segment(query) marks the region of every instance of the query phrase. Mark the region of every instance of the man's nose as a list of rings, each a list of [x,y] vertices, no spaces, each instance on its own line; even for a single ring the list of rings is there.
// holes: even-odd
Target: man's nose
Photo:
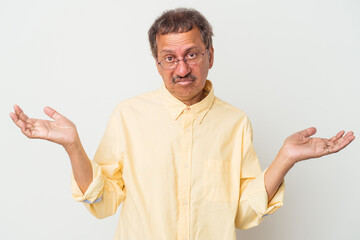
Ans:
[[[184,60],[180,60],[178,63],[178,64],[175,70],[175,74],[177,74],[179,76],[183,77],[187,75],[191,70],[187,63],[186,64]]]

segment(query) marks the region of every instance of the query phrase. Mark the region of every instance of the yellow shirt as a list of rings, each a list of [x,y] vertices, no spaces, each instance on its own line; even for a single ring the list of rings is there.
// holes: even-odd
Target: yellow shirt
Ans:
[[[90,212],[99,219],[114,214],[118,206],[123,203],[114,240],[232,240],[236,239],[236,228],[245,229],[258,225],[265,215],[272,213],[282,206],[284,194],[284,184],[283,182],[269,204],[264,184],[264,173],[261,169],[252,142],[252,129],[248,118],[242,111],[215,97],[212,84],[208,79],[205,86],[206,97],[201,101],[189,107],[171,95],[163,83],[160,89],[132,98],[118,104],[112,113],[104,134],[92,162],[94,178],[84,195],[72,177],[73,195],[76,201],[82,201]]]

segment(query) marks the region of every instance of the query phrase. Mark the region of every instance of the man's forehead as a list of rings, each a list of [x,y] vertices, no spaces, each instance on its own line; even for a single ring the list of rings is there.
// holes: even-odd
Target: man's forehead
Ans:
[[[181,50],[183,51],[196,49],[201,50],[205,47],[205,45],[202,40],[200,32],[197,28],[195,28],[187,32],[174,33],[170,33],[158,35],[156,37],[156,42],[158,47],[158,51],[160,54],[163,53],[172,52],[176,49],[177,50]]]

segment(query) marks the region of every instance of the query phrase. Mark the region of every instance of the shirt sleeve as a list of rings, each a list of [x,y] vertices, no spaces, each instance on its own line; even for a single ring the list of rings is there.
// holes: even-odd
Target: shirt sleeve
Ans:
[[[107,124],[105,132],[102,138],[92,161],[93,179],[85,193],[80,190],[72,174],[72,189],[73,197],[76,201],[83,202],[87,209],[97,218],[103,218],[115,214],[117,208],[126,196],[126,190],[124,181],[122,177],[124,156],[124,152],[122,150],[123,143],[121,135],[121,120],[119,108],[117,106],[113,111]]]
[[[246,121],[242,137],[242,152],[241,167],[240,190],[240,196],[235,221],[235,226],[240,229],[247,229],[258,225],[264,218],[266,216],[273,213],[283,205],[285,186],[284,181],[282,182],[273,198],[268,203],[268,198],[265,186],[264,177],[267,169],[262,171],[256,154],[253,146],[252,137],[252,129],[250,121],[246,117]]]

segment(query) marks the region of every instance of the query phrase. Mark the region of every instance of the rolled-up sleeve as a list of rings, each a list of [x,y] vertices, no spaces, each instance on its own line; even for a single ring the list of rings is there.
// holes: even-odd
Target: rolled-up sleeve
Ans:
[[[93,179],[85,193],[80,190],[72,174],[72,191],[73,197],[76,201],[83,202],[87,209],[97,218],[103,218],[115,214],[117,208],[126,196],[126,190],[124,181],[122,177],[124,156],[124,151],[122,150],[123,142],[121,134],[121,118],[119,104],[113,111],[107,124],[105,132],[102,138],[92,161]]]
[[[79,187],[72,173],[72,187],[73,197],[76,201],[90,203],[99,202],[102,197],[104,185],[104,180],[103,176],[101,172],[101,168],[96,163],[92,162],[93,178],[92,182],[91,183],[85,193],[82,192]]]
[[[285,186],[284,181],[282,182],[273,198],[269,202],[265,184],[264,177],[267,169],[261,171],[260,165],[252,143],[252,130],[250,122],[247,119],[242,138],[242,161],[241,168],[240,191],[240,195],[237,212],[235,220],[235,226],[240,229],[247,229],[258,225],[264,218],[266,216],[273,213],[283,205]]]

